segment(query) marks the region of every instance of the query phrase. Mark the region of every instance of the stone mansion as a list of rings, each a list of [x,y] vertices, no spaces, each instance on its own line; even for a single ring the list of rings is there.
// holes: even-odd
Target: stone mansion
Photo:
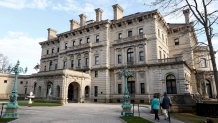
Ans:
[[[185,19],[185,23],[167,23],[161,14],[156,10],[144,12],[138,12],[134,14],[123,16],[123,8],[117,4],[112,6],[113,8],[114,18],[111,20],[102,20],[103,10],[99,8],[95,9],[96,15],[96,20],[88,20],[84,14],[79,14],[80,20],[79,24],[76,20],[70,20],[70,30],[57,34],[55,30],[50,28],[48,30],[48,40],[40,42],[42,50],[41,53],[40,68],[38,73],[30,75],[23,75],[19,76],[18,87],[18,93],[20,96],[29,94],[29,92],[33,92],[36,97],[40,99],[58,100],[65,104],[69,102],[122,102],[124,89],[125,85],[124,81],[124,77],[120,76],[119,72],[125,68],[134,74],[127,79],[127,86],[132,100],[142,103],[151,99],[154,93],[162,93],[166,92],[170,95],[198,94],[206,98],[213,98],[217,95],[215,85],[209,53],[208,47],[203,45],[197,41],[197,39],[192,22],[189,22],[189,9],[183,11]],[[12,83],[14,79],[14,75],[8,74],[0,74],[0,98],[6,98],[10,92]]]

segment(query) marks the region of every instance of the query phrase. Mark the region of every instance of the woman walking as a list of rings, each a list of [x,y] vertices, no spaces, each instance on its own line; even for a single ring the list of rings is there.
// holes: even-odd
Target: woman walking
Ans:
[[[158,115],[158,110],[159,112],[160,106],[159,95],[157,94],[155,94],[151,104],[151,109],[154,111],[155,115],[155,119],[153,120],[156,120],[156,118],[159,122],[160,119]]]

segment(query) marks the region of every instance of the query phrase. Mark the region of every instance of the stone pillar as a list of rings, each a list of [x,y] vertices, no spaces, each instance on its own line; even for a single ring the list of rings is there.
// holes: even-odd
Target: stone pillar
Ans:
[[[114,16],[114,20],[117,20],[122,18],[123,16],[123,8],[117,4],[116,4],[112,6],[113,8]]]
[[[95,8],[96,16],[96,21],[98,22],[102,20],[102,16],[103,10],[99,8],[97,8],[96,10]]]
[[[79,15],[80,19],[80,27],[85,26],[86,22],[86,16],[83,14],[81,14]]]
[[[72,19],[71,21],[70,19],[70,29],[71,31],[80,27],[78,22]]]
[[[53,39],[57,37],[56,35],[57,31],[51,28],[46,29],[48,30],[48,40]]]
[[[183,13],[185,17],[185,23],[188,24],[189,24],[189,18],[190,10],[189,9],[185,9],[184,11],[183,9]]]

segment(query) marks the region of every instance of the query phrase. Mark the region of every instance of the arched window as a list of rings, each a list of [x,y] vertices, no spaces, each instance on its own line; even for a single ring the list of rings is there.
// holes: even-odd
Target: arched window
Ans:
[[[177,92],[176,83],[176,79],[174,75],[171,74],[167,76],[166,79],[166,85],[167,93],[170,94],[176,94]]]
[[[41,97],[41,86],[39,86],[38,89],[37,93],[37,97]]]
[[[129,48],[127,51],[127,64],[133,64],[134,59],[133,58],[133,53],[134,53],[132,48]]]
[[[48,82],[47,87],[47,96],[52,96],[53,94],[53,83],[52,82]]]
[[[34,90],[33,91],[34,95],[36,95],[36,91],[37,83],[35,81],[34,86]]]
[[[59,97],[60,97],[60,87],[61,86],[57,85],[56,90],[56,96]]]
[[[206,59],[204,58],[200,58],[200,66],[201,68],[205,68],[206,66]]]
[[[210,81],[206,80],[205,81],[206,89],[208,97],[211,98],[212,98],[212,93]]]

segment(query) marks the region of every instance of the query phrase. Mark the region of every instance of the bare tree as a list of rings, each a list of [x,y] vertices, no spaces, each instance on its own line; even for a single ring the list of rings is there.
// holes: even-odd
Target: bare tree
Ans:
[[[6,72],[9,65],[9,61],[7,56],[5,56],[2,54],[0,54],[0,73],[2,73]]]
[[[218,75],[216,63],[215,58],[215,54],[212,43],[212,39],[217,33],[216,34],[213,30],[214,28],[218,23],[218,10],[213,8],[217,8],[215,7],[215,3],[217,6],[218,0],[154,0],[156,1],[151,4],[157,6],[163,9],[163,10],[167,10],[169,12],[166,14],[170,14],[180,12],[188,8],[192,13],[196,20],[195,22],[197,23],[198,27],[198,31],[204,32],[208,45],[212,63],[214,76],[216,85],[217,95],[217,99],[218,97]]]

